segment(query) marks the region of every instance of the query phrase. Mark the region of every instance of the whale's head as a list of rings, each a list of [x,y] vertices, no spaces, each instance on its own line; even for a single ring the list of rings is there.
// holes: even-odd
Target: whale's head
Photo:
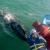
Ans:
[[[9,13],[4,15],[4,19],[6,23],[10,23],[11,21],[15,20],[12,14]]]

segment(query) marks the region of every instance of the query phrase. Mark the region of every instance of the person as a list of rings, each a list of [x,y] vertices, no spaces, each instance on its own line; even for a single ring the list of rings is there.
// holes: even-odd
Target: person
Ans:
[[[32,24],[34,28],[35,28],[39,35],[43,36],[46,40],[47,42],[47,46],[48,50],[50,50],[50,30],[48,26],[44,25],[37,21],[34,21],[36,22],[32,22],[34,23]]]
[[[35,31],[37,30],[33,29],[30,31],[29,38],[28,36],[27,41],[29,45],[31,50],[47,50],[46,46],[45,43],[46,45],[46,40],[41,36],[38,34],[39,33]]]

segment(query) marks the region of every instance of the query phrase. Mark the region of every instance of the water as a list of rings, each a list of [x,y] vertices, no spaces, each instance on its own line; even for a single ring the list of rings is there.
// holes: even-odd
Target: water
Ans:
[[[15,15],[21,24],[25,25],[26,29],[29,30],[32,28],[32,24],[35,20],[42,21],[44,16],[47,14],[50,14],[50,0],[0,0],[0,10],[8,11]],[[6,29],[4,24],[1,18],[0,23],[0,50],[29,50],[29,48],[28,44],[24,42],[17,37],[15,36],[13,32],[7,31],[7,29]]]

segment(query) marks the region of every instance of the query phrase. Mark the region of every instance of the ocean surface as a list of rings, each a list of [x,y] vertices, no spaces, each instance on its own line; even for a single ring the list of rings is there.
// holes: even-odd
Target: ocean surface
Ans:
[[[42,22],[43,18],[46,14],[50,14],[50,0],[0,0],[0,11],[5,10],[3,11],[11,12],[11,15],[12,13],[15,17],[16,15],[16,17],[19,21],[20,23],[24,25],[27,31],[30,31],[32,28],[32,23],[37,20],[41,22]],[[4,23],[3,22],[1,18],[0,21],[0,50],[30,50],[29,47],[29,45],[25,42],[21,40],[15,35],[14,36],[14,32],[8,31],[5,27]]]

